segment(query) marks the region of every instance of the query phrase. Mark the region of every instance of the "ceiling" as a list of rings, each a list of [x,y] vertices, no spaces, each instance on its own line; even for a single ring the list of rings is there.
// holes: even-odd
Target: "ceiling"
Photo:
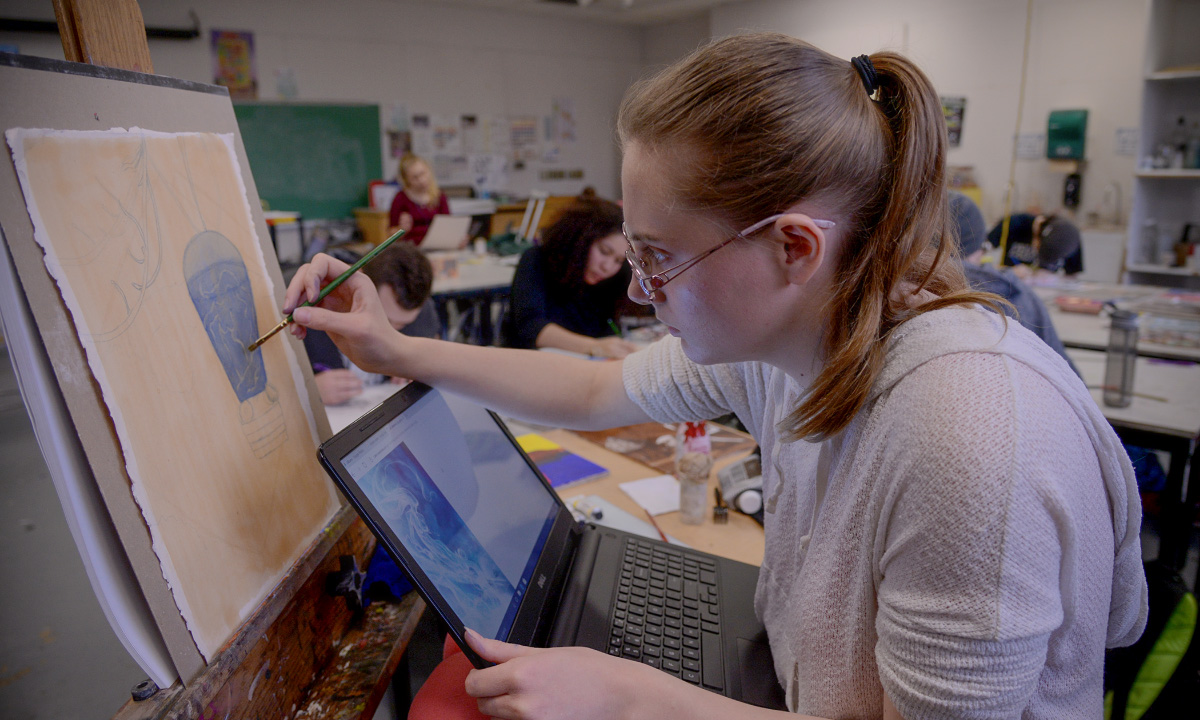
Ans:
[[[747,0],[425,0],[423,1],[497,9],[506,11],[566,17],[629,25],[649,25],[694,16],[713,7]]]

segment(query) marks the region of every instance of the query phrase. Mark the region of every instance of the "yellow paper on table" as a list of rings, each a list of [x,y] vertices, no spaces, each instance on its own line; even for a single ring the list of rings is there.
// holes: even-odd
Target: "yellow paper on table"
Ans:
[[[528,433],[516,437],[517,442],[530,457],[552,486],[558,488],[607,476],[610,472],[605,468],[564,448],[543,436],[533,433]]]

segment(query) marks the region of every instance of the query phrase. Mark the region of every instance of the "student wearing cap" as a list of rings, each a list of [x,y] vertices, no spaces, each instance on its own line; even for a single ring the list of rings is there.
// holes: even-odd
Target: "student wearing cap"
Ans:
[[[1006,312],[1041,338],[1044,342],[1065,359],[1078,374],[1054,328],[1048,309],[1037,295],[1011,270],[1002,270],[991,264],[981,264],[985,236],[985,226],[982,214],[977,205],[966,195],[951,191],[949,197],[950,212],[957,230],[957,242],[964,273],[969,284],[974,289],[999,295],[1010,303],[1014,312]]]
[[[1054,273],[1061,269],[1069,276],[1083,271],[1081,237],[1078,228],[1067,219],[1056,215],[1017,213],[1010,216],[1006,252],[1002,264],[1006,266],[1029,265],[1038,270]],[[1002,220],[987,234],[987,239],[995,247],[1000,247],[1003,224]]]

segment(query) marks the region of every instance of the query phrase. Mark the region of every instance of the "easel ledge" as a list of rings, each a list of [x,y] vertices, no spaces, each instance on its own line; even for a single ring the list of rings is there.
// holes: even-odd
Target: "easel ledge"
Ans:
[[[217,657],[185,689],[179,682],[143,701],[130,700],[113,716],[113,720],[152,720],[235,717],[289,717],[310,706],[321,708],[316,718],[372,718],[426,605],[414,592],[396,604],[374,602],[356,625],[345,600],[325,592],[325,576],[339,570],[340,557],[350,555],[365,569],[376,540],[350,506],[343,506],[305,555]]]

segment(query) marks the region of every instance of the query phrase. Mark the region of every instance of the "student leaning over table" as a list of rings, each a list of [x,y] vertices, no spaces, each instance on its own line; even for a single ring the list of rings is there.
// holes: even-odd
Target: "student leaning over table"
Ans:
[[[319,307],[296,309],[299,324],[325,330],[363,368],[417,378],[514,415],[564,427],[597,428],[654,420],[673,421],[736,412],[763,448],[766,549],[756,599],[790,709],[823,718],[1100,718],[1104,648],[1133,642],[1144,626],[1147,606],[1138,535],[1140,509],[1129,462],[1085,387],[1060,358],[1027,330],[977,306],[995,298],[967,290],[958,263],[950,262],[944,169],[946,142],[939,97],[925,76],[906,59],[888,51],[846,62],[784,35],[744,35],[711,44],[628,92],[620,114],[624,208],[636,274],[629,296],[652,305],[672,336],[617,363],[591,363],[562,356],[405,338],[388,327],[369,283],[355,277]],[[472,646],[498,666],[468,673],[459,653],[443,663],[414,702],[413,717],[452,716],[477,711],[501,717],[765,717],[771,712],[719,698],[653,668],[581,648],[530,649],[472,636]],[[321,256],[296,276],[285,299],[288,312],[345,266]]]
[[[630,306],[626,293],[631,274],[625,259],[625,240],[622,234],[623,211],[615,203],[597,198],[581,198],[565,209],[557,220],[544,231],[542,244],[525,250],[514,274],[508,312],[504,320],[502,333],[507,347],[524,348],[558,348],[594,357],[621,358],[636,350],[637,346],[615,335],[613,329],[619,316]]]

